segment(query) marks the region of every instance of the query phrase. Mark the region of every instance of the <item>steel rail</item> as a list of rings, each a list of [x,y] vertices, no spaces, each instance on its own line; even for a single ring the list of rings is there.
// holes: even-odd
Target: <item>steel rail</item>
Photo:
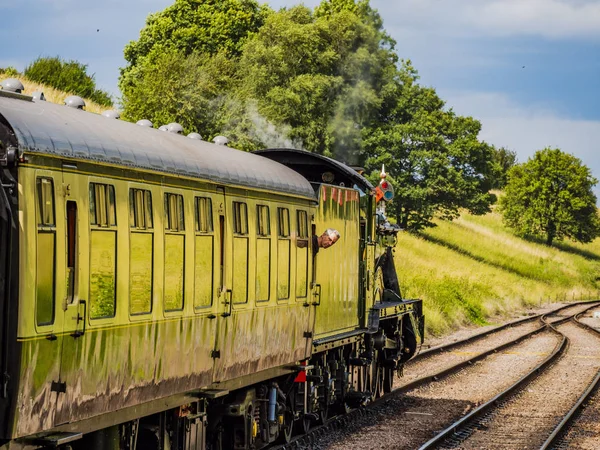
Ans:
[[[600,305],[599,300],[575,302],[541,314],[518,320],[453,343],[435,348],[422,354],[426,355],[439,353],[458,346],[464,345],[511,327],[535,320],[540,320],[542,323],[540,327],[513,340],[490,349],[432,375],[417,379],[373,401],[364,408],[356,408],[346,414],[338,415],[329,418],[326,423],[311,428],[308,433],[294,437],[287,443],[266,447],[270,450],[286,450],[314,444],[314,440],[324,435],[328,430],[352,421],[356,417],[362,416],[379,404],[392,398],[429,383],[438,381],[461,370],[490,355],[515,345],[528,338],[549,328],[558,333],[552,326],[571,320],[573,316],[568,316],[551,323],[546,321],[547,317],[568,308],[587,303],[592,303],[588,309],[576,314],[581,314],[586,311]],[[546,360],[531,371],[535,373],[546,361]],[[489,402],[498,401],[500,394]],[[464,417],[470,416],[481,407]],[[561,346],[557,345],[555,353]],[[561,342],[563,346],[567,343]]]
[[[412,358],[409,363],[428,357],[430,357],[436,354],[468,344],[496,333],[537,319],[540,319],[544,316],[548,316],[572,307],[587,303],[598,303],[600,300],[588,300],[586,301],[574,302],[557,308],[553,310],[514,321],[474,335],[451,343],[431,348],[419,353]]]
[[[552,448],[552,446],[558,443],[571,424],[578,418],[580,410],[584,404],[600,386],[600,369],[587,388],[572,408],[564,417],[541,447],[540,450],[546,450]],[[584,313],[580,313],[575,318],[575,323],[588,331],[600,336],[600,331],[586,324],[579,321],[579,316]]]
[[[555,348],[551,355],[529,372],[518,380],[511,386],[454,423],[435,436],[420,447],[419,450],[430,450],[435,448],[443,442],[453,434],[457,434],[460,430],[490,411],[498,407],[501,402],[520,392],[520,389],[542,373],[564,354],[569,342],[568,338],[555,328],[555,326],[573,319],[572,315],[551,323],[545,321],[546,316],[551,314],[544,314],[541,320],[546,323],[545,327],[562,336],[562,340]],[[581,314],[591,309],[598,307],[597,302],[594,304],[575,315]]]

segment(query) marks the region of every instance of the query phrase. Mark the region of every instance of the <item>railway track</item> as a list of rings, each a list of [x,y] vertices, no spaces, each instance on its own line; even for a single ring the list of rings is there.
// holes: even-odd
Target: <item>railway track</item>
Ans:
[[[448,427],[421,447],[420,450],[456,448],[467,449],[496,448],[541,449],[550,448],[571,421],[580,404],[586,401],[581,393],[589,395],[598,379],[600,371],[600,333],[568,317],[563,317],[556,320],[548,320],[551,330],[561,336],[561,345],[542,363],[507,389]]]
[[[302,449],[329,448],[327,441],[331,441],[331,435],[336,433],[336,429],[347,428],[358,430],[398,413],[399,409],[407,415],[412,413],[416,417],[433,416],[433,413],[423,412],[434,406],[439,409],[439,399],[423,397],[415,401],[414,395],[407,399],[406,393],[418,389],[433,392],[439,390],[441,381],[447,384],[447,388],[451,390],[459,386],[466,386],[463,374],[469,372],[471,377],[480,377],[479,385],[485,385],[485,367],[494,365],[487,360],[499,359],[504,354],[500,352],[511,347],[522,346],[521,350],[512,349],[507,354],[517,355],[528,354],[537,356],[526,362],[502,362],[496,367],[506,366],[528,370],[541,364],[548,351],[533,350],[538,344],[545,348],[559,348],[557,335],[552,331],[547,331],[548,323],[562,323],[580,312],[598,305],[599,303],[582,302],[564,306],[544,315],[538,315],[505,325],[447,345],[434,348],[420,354],[407,370],[408,373],[418,373],[395,385],[395,389],[392,393],[377,400],[367,408],[355,410],[349,414],[331,418],[326,424],[313,428],[308,434],[294,438],[290,443],[273,447],[279,449]],[[457,400],[447,407],[444,414],[436,414],[429,423],[443,421],[437,430],[456,418],[475,408],[489,398],[491,394],[483,394],[476,402]],[[433,428],[417,444],[404,447],[393,444],[398,448],[414,448],[427,439],[437,428]],[[513,380],[524,375],[520,374],[505,378]],[[403,432],[406,432],[406,417],[403,416]],[[485,359],[486,365],[479,362]],[[350,445],[346,444],[340,448],[345,448]],[[552,339],[555,344],[548,344]]]
[[[395,389],[409,390],[436,379],[453,373],[489,355],[543,330],[547,323],[562,320],[566,317],[570,317],[584,310],[589,307],[589,302],[579,302],[579,303],[563,306],[548,313],[536,315],[497,327],[456,342],[433,348],[417,355],[405,365],[405,373],[401,379],[397,379],[394,385]],[[544,316],[546,322],[541,322]]]

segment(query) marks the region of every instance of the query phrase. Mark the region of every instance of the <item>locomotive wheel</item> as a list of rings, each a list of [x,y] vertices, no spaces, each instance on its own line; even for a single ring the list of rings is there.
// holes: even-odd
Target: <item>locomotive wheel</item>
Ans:
[[[294,411],[294,406],[292,400],[292,396],[288,394],[286,401],[286,407],[285,411],[283,415],[283,423],[281,432],[280,439],[283,443],[289,443],[293,437],[295,425],[294,420],[295,416]]]
[[[375,380],[374,395],[376,399],[382,397],[385,391],[384,390],[385,370],[380,365],[376,363],[376,371]]]
[[[310,429],[311,425],[311,420],[307,416],[303,416],[294,423],[294,434],[299,435],[307,434]]]
[[[386,368],[382,368],[383,374],[384,374],[383,379],[383,392],[387,394],[388,393],[392,392],[393,389],[394,371],[393,369]]]

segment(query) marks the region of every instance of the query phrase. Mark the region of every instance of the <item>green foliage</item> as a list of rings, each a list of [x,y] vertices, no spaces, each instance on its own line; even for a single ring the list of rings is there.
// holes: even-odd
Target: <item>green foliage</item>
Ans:
[[[600,268],[600,239],[590,244],[564,243],[551,247],[535,242],[523,240],[503,226],[501,215],[495,212],[480,216],[465,214],[453,222],[437,221],[438,226],[424,230],[417,234],[399,233],[395,263],[406,298],[422,298],[424,302],[427,332],[437,334],[470,323],[480,324],[495,315],[520,310],[524,305],[533,306],[559,301],[598,298],[600,286],[598,275]]]
[[[32,81],[45,84],[56,89],[87,98],[103,106],[111,107],[113,104],[109,94],[96,88],[94,77],[87,74],[87,65],[74,61],[66,61],[58,57],[40,57],[25,68],[24,75]]]
[[[517,157],[516,152],[502,147],[498,149],[494,148],[492,150],[492,154],[494,165],[494,174],[492,182],[492,189],[502,189],[506,186],[508,179],[508,172],[517,162]]]
[[[200,131],[203,135],[207,134],[211,135],[218,134],[215,128],[216,117],[223,102],[221,96],[229,86],[233,69],[232,62],[222,54],[211,56],[195,53],[186,57],[176,50],[170,50],[153,56],[138,72],[139,83],[131,86],[123,96],[123,117],[130,120],[148,119],[158,125],[166,124],[175,121],[181,124],[187,132]]]
[[[600,225],[596,205],[596,198],[592,190],[597,183],[589,168],[583,165],[579,159],[558,149],[547,148],[538,152],[525,163],[513,167],[509,172],[509,180],[506,186],[506,194],[502,199],[501,204],[505,223],[522,235],[545,236],[546,244],[551,246],[553,241],[568,238],[582,243],[590,242],[600,235]]]
[[[361,157],[363,128],[369,126],[376,117],[376,112],[383,100],[382,87],[392,81],[396,56],[391,50],[393,43],[380,29],[382,19],[363,1],[334,0],[322,2],[313,12],[302,5],[270,15],[257,34],[246,45],[240,63],[240,85],[244,87],[237,93],[242,100],[255,99],[258,113],[277,126],[285,125],[289,127],[288,138],[302,141],[304,149],[328,155],[349,163],[358,163]]]
[[[479,141],[477,137],[481,127],[480,123],[471,117],[462,117],[444,109],[444,103],[432,88],[426,88],[417,84],[418,75],[408,60],[403,63],[399,74],[401,81],[394,88],[394,103],[390,102],[371,134],[365,140],[368,157],[365,165],[372,173],[371,177],[374,182],[383,163],[391,175],[390,179],[395,189],[395,199],[388,211],[397,217],[398,224],[404,229],[417,230],[435,225],[431,218],[436,216],[448,220],[458,217],[460,209],[464,208],[475,214],[488,213],[490,204],[495,203],[495,196],[489,193],[493,173],[492,147]]]
[[[395,43],[383,29],[381,17],[366,0],[324,0],[313,10],[302,5],[274,12],[251,1],[177,0],[174,5],[150,17],[138,40],[129,44],[124,52],[129,65],[122,70],[120,82],[126,117],[135,120],[147,118],[158,124],[174,121],[182,123],[187,131],[197,131],[209,139],[217,134],[228,135],[232,147],[249,150],[271,147],[295,147],[330,156],[349,164],[362,165],[375,174],[384,162],[397,191],[396,201],[389,209],[403,228],[418,230],[432,225],[434,215],[449,219],[456,218],[461,207],[475,213],[486,213],[496,197],[488,193],[501,169],[492,147],[478,140],[479,122],[447,110],[433,88],[420,87],[416,70],[407,62],[398,65]]]
[[[153,66],[162,52],[176,52],[184,58],[195,52],[210,55],[223,54],[228,58],[234,58],[239,55],[248,36],[257,31],[271,11],[267,6],[261,6],[254,0],[176,0],[174,4],[159,12],[148,17],[137,41],[132,41],[125,47],[124,54],[127,66],[121,69],[121,76],[119,86],[124,96],[131,97],[131,90],[144,81],[144,73],[148,71],[148,66]],[[173,82],[178,82],[174,77]]]
[[[12,66],[9,66],[5,68],[0,68],[0,75],[7,77],[18,77],[20,74],[16,68]]]

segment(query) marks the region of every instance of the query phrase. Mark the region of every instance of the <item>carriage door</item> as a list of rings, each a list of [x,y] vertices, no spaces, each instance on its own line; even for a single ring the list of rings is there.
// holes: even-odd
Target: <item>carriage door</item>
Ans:
[[[65,266],[63,270],[57,270],[57,274],[64,274],[64,280],[57,279],[57,283],[63,282],[65,287],[65,296],[60,299],[62,308],[57,310],[57,314],[63,313],[63,325],[60,376],[60,380],[52,385],[52,389],[57,392],[57,410],[55,418],[55,426],[70,421],[72,404],[76,389],[76,376],[79,366],[82,339],[84,339],[86,302],[80,295],[81,280],[80,276],[81,260],[81,251],[80,244],[83,230],[82,213],[82,207],[86,202],[82,201],[87,193],[80,188],[85,182],[86,178],[69,171],[77,169],[63,164],[63,181],[62,186],[65,215],[56,219],[64,221],[65,239],[65,248],[57,251],[64,251],[65,257]]]
[[[213,382],[219,382],[243,375],[247,367],[245,363],[248,354],[244,345],[251,345],[245,339],[245,333],[250,329],[248,310],[249,288],[248,290],[249,272],[248,264],[250,254],[248,205],[245,198],[234,198],[227,196],[227,215],[220,215],[221,254],[222,268],[222,283],[217,320],[217,335],[214,358]]]

